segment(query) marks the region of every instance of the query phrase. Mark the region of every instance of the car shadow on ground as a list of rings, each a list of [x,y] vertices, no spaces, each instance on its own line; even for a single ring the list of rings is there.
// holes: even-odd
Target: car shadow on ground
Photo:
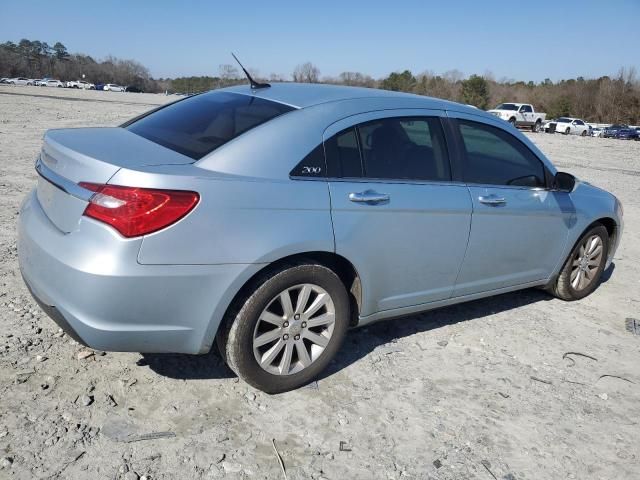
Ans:
[[[436,309],[418,314],[376,323],[366,327],[349,331],[343,346],[329,366],[321,375],[320,379],[330,376],[356,362],[380,346],[392,343],[398,339],[445,326],[470,321],[539,302],[553,300],[552,296],[539,289],[528,289]],[[160,354],[143,354],[137,365],[143,367],[147,366],[157,374],[176,379],[222,379],[236,377],[225,364],[215,346],[210,353],[202,355]],[[610,278],[615,267],[613,263],[602,275],[600,283],[606,283]]]

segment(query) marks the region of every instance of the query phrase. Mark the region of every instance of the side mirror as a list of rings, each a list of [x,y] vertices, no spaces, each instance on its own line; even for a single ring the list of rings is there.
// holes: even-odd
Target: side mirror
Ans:
[[[555,175],[553,188],[558,191],[569,192],[573,191],[576,181],[575,177],[571,174],[564,172],[559,172]]]

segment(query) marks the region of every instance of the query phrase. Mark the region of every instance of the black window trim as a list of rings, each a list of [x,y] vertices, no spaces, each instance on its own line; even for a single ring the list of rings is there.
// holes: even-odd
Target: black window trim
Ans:
[[[544,161],[542,161],[538,155],[519,139],[505,129],[497,125],[488,122],[484,122],[479,119],[448,117],[446,122],[450,125],[449,129],[453,137],[452,140],[456,146],[454,153],[455,157],[450,154],[450,159],[455,165],[455,173],[454,180],[469,186],[477,186],[491,188],[500,188],[518,190],[541,191],[554,191],[553,186],[553,176]],[[477,183],[465,181],[462,169],[465,162],[462,156],[466,155],[466,149],[464,145],[464,140],[460,131],[458,123],[459,120],[483,125],[501,130],[508,134],[532,155],[541,165],[543,169],[545,186],[541,187],[534,187],[485,183]],[[452,168],[452,174],[454,174],[454,168]]]
[[[454,164],[452,160],[452,146],[454,143],[453,136],[447,131],[449,127],[447,122],[447,118],[441,115],[405,115],[401,116],[392,116],[373,119],[358,123],[345,128],[331,135],[330,139],[342,134],[350,130],[354,130],[359,152],[361,177],[347,177],[341,176],[341,166],[337,165],[333,165],[331,170],[329,166],[330,161],[327,156],[326,141],[322,140],[323,149],[325,156],[325,172],[340,172],[340,175],[328,175],[314,177],[308,176],[295,175],[290,172],[296,170],[300,162],[290,171],[289,178],[293,180],[331,181],[369,183],[419,184],[420,185],[448,185],[453,184],[460,185],[464,185],[464,182],[457,181],[454,176]],[[365,177],[365,170],[359,126],[388,119],[412,120],[419,120],[425,118],[434,118],[439,120],[443,135],[444,147],[447,157],[447,161],[449,168],[449,180],[419,180],[396,178],[381,178]],[[318,145],[310,149],[310,154]]]

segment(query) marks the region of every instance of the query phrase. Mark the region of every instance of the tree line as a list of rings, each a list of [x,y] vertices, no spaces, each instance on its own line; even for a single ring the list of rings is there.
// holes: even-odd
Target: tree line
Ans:
[[[61,42],[57,42],[51,46],[46,42],[23,39],[16,43],[10,41],[0,44],[0,77],[54,78],[65,81],[83,79],[92,83],[113,83],[128,86],[136,86],[146,91],[159,91],[159,85],[151,76],[147,68],[135,60],[124,60],[109,56],[101,60],[97,60],[88,55],[76,53],[69,53],[67,49]]]
[[[547,117],[572,116],[579,117],[591,122],[640,124],[640,82],[634,68],[622,68],[615,74],[594,79],[577,78],[553,82],[549,79],[537,83],[494,78],[491,73],[466,77],[456,69],[439,75],[429,71],[415,74],[409,70],[391,73],[386,77],[377,79],[360,72],[345,71],[334,77],[321,75],[320,69],[309,61],[296,66],[291,75],[272,74],[264,76],[249,68],[253,77],[262,81],[289,81],[346,85],[376,88],[426,95],[473,105],[482,109],[492,108],[503,102],[532,103],[536,109],[547,113]],[[102,60],[97,60],[88,55],[68,52],[63,43],[57,42],[51,46],[45,42],[24,39],[17,43],[7,42],[0,44],[0,77],[23,76],[33,78],[49,77],[69,80],[83,78],[93,83],[113,83],[136,86],[147,92],[195,93],[242,83],[246,80],[237,67],[231,64],[219,64],[217,75],[154,79],[147,68],[135,60],[124,60],[109,56]]]

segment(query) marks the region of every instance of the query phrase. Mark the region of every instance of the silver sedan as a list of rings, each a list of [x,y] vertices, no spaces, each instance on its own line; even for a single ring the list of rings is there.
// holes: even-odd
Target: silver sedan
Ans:
[[[38,185],[23,202],[19,218],[19,262],[26,284],[46,312],[75,339],[97,349],[118,351],[206,353],[216,344],[231,369],[250,384],[267,392],[280,392],[301,386],[316,377],[336,354],[349,327],[529,287],[542,287],[563,300],[577,300],[593,292],[616,251],[623,229],[622,206],[613,195],[558,170],[524,135],[490,114],[462,105],[426,97],[369,89],[288,83],[235,87],[188,97],[114,128],[59,129],[47,132],[37,163]]]

